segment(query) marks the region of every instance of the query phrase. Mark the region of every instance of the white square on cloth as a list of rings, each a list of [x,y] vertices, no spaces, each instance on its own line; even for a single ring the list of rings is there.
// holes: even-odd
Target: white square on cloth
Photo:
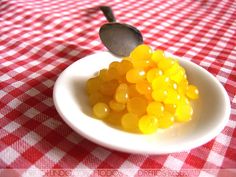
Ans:
[[[20,154],[12,148],[10,146],[8,147],[2,151],[0,153],[0,158],[2,161],[8,165],[9,165],[20,156]]]

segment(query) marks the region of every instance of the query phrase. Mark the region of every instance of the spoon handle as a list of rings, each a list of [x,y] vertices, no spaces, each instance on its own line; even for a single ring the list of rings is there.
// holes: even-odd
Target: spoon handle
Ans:
[[[101,6],[100,9],[102,11],[108,22],[115,22],[116,20],[111,8],[108,6]]]

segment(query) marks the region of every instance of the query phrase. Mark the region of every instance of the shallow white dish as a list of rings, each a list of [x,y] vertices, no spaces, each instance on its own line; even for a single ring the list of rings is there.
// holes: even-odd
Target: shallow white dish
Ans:
[[[219,134],[225,126],[229,118],[230,112],[230,104],[228,96],[224,88],[214,76],[199,66],[189,61],[174,57],[179,60],[181,65],[185,68],[189,82],[196,85],[199,89],[201,98],[194,102],[194,114],[191,121],[187,123],[175,124],[172,128],[159,130],[154,134],[150,135],[132,134],[112,127],[99,120],[92,118],[91,108],[89,105],[87,95],[85,91],[85,84],[88,78],[91,78],[99,70],[108,66],[111,62],[119,59],[107,52],[100,52],[81,59],[75,62],[63,71],[55,83],[53,93],[53,98],[55,106],[60,115],[67,124],[75,131],[89,140],[105,147],[120,151],[131,153],[162,154],[184,151],[197,147],[206,143]]]

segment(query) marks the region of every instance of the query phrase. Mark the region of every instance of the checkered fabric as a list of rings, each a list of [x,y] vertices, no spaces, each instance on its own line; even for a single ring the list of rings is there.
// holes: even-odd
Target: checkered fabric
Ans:
[[[22,176],[53,176],[44,169],[70,169],[70,175],[74,171],[80,172],[85,176],[105,176],[107,172],[97,170],[104,169],[117,169],[111,175],[130,176],[150,176],[155,175],[160,176],[171,171],[176,173],[171,176],[214,176],[219,175],[221,169],[231,169],[236,168],[236,17],[236,0],[141,0],[113,0],[37,0],[0,0],[0,165],[1,169],[20,169]],[[153,47],[162,49],[196,63],[211,72],[224,86],[230,98],[231,104],[231,115],[226,127],[216,138],[204,145],[186,152],[163,155],[127,154],[104,148],[85,139],[73,131],[70,127],[65,124],[55,109],[52,98],[53,86],[59,74],[69,65],[85,56],[102,50],[106,50],[99,39],[98,32],[101,25],[106,23],[106,19],[98,8],[101,4],[111,6],[118,21],[130,24],[137,27],[142,32],[145,42]],[[156,169],[155,174],[147,169]],[[4,176],[4,171],[2,170],[0,175]],[[65,172],[60,174],[69,175]],[[29,174],[34,171],[38,173]]]

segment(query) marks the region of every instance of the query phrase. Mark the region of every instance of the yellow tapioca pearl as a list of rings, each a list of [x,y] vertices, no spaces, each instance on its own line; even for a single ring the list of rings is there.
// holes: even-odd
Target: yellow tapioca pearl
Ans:
[[[176,82],[176,83],[180,83],[184,78],[185,74],[185,70],[183,68],[179,68],[177,72],[174,74],[170,75],[170,79]]]
[[[132,65],[133,63],[134,68],[141,68],[146,69],[152,66],[153,66],[152,60],[148,59],[144,59],[146,60],[132,60]]]
[[[121,76],[117,78],[117,79],[120,84],[123,83],[127,83],[127,80],[125,75],[121,75]]]
[[[108,70],[107,69],[103,69],[99,71],[99,75],[98,76],[100,80],[104,82],[109,80],[108,77]]]
[[[126,107],[126,105],[121,103],[116,102],[115,100],[111,100],[109,103],[110,108],[115,111],[119,112],[124,110]]]
[[[116,68],[117,69],[120,64],[120,62],[118,61],[114,61],[110,63],[108,68]]]
[[[164,52],[161,50],[158,50],[154,51],[151,57],[152,60],[156,63],[157,63],[161,60],[165,58]]]
[[[152,115],[145,115],[141,117],[138,123],[139,129],[142,133],[146,134],[150,134],[156,132],[158,128],[158,121],[157,117],[156,117]]]
[[[145,80],[145,75],[146,75],[145,71],[142,69],[135,68],[130,70],[126,73],[126,78],[128,82],[132,83],[136,83],[142,81],[144,78]]]
[[[162,128],[167,128],[171,127],[174,123],[175,119],[175,116],[172,114],[166,111],[165,110],[161,118],[158,119],[159,123],[159,127]]]
[[[184,104],[188,104],[186,105],[190,104],[190,103],[189,99],[185,96],[184,95],[180,95],[180,98],[177,104],[177,105]]]
[[[150,59],[152,54],[152,50],[151,47],[147,46],[149,45],[142,44],[138,46],[131,52],[130,57],[131,58],[133,59],[131,60],[145,60]]]
[[[151,86],[148,82],[144,80],[145,81],[138,82],[136,85],[136,90],[141,94],[142,94],[146,95],[151,94],[152,90]]]
[[[103,95],[99,92],[98,91],[91,93],[89,96],[89,103],[92,105],[96,104],[98,102],[102,101],[103,97]]]
[[[148,102],[149,102],[153,101],[152,94],[152,92],[144,95]]]
[[[154,90],[152,93],[152,98],[156,101],[162,102],[163,101],[167,98],[168,92],[166,89],[161,88],[161,89]]]
[[[109,115],[104,119],[107,123],[112,125],[115,126],[119,126],[117,127],[121,126],[121,117],[126,113],[122,112],[110,111]]]
[[[162,103],[158,102],[153,102],[149,103],[146,110],[149,115],[153,115],[157,117],[159,117],[163,114],[164,110],[164,107]]]
[[[126,103],[128,100],[129,99],[128,88],[127,84],[123,83],[119,85],[116,90],[115,95],[115,100],[119,103]]]
[[[118,68],[119,75],[124,75],[131,69],[132,69],[133,66],[131,62],[127,60],[122,60]]]
[[[179,66],[178,62],[175,62],[173,65],[165,70],[164,74],[168,75],[172,75],[177,73],[180,68],[180,64]]]
[[[182,79],[178,85],[178,88],[177,89],[180,94],[183,95],[185,94],[188,87],[188,83],[187,79]]]
[[[147,81],[151,83],[156,77],[160,76],[164,75],[163,74],[162,70],[161,70],[157,68],[153,68],[151,69],[147,72],[147,73],[146,77]]]
[[[109,69],[111,68],[115,68],[117,71],[119,66],[120,66],[120,62],[116,61],[115,61],[111,63],[110,62]]]
[[[109,103],[113,98],[109,96],[103,96],[102,100],[100,101],[106,103],[108,106],[109,104]]]
[[[111,96],[115,94],[116,89],[118,86],[118,81],[116,80],[110,80],[112,81],[105,82],[100,85],[100,89],[99,89],[102,94],[105,95]]]
[[[178,84],[175,82],[171,80],[169,80],[169,82],[161,86],[164,88],[168,89],[172,89],[176,91],[177,91],[178,87]]]
[[[150,69],[157,68],[157,64],[155,63],[151,60],[150,64],[146,67],[144,69],[147,73]]]
[[[101,82],[99,78],[100,77],[93,77],[95,78],[90,78],[86,83],[86,90],[88,94],[90,94],[98,90],[99,90],[99,86]]]
[[[167,91],[168,93],[165,99],[164,98],[164,103],[167,104],[177,104],[178,103],[180,99],[180,95],[173,89],[168,89]]]
[[[139,97],[136,97],[129,99],[127,103],[127,108],[128,112],[135,114],[139,116],[143,115],[144,113],[145,115],[147,104],[147,100],[145,98]]]
[[[152,89],[155,90],[166,87],[168,87],[168,86],[170,82],[170,78],[167,76],[163,75],[163,76],[156,77],[152,82]]]
[[[199,93],[198,88],[194,85],[189,85],[187,88],[186,94],[188,98],[189,97],[191,99],[198,99],[199,95]]]
[[[107,78],[108,76],[108,80],[118,79],[119,78],[119,74],[117,69],[113,67],[111,69],[110,67],[107,74],[108,74]]]
[[[110,109],[108,105],[104,103],[100,102],[98,103],[96,103],[93,107],[93,114],[94,114],[96,118],[103,119],[108,116],[108,115],[110,111]]]
[[[104,69],[100,70],[99,75],[100,76],[98,76],[101,81],[103,82],[107,82],[112,80],[116,78],[114,77],[117,77],[118,73],[116,69],[114,68],[109,68],[111,69],[106,70],[108,69]]]
[[[165,104],[164,106],[165,110],[173,114],[175,113],[177,106],[176,104]]]
[[[137,90],[136,88],[136,84],[131,84],[128,86],[128,90],[129,98],[138,97],[142,96],[141,95]]]
[[[182,122],[186,122],[190,120],[191,120],[191,119],[193,112],[192,106],[189,104],[179,104],[177,107],[175,114],[176,118],[176,121]]]
[[[132,132],[138,132],[138,124],[139,120],[138,116],[132,113],[127,113],[123,115],[121,119],[121,126],[126,130]]]
[[[160,60],[159,61],[158,66],[161,70],[166,71],[167,70],[176,63],[176,61],[170,58],[164,58]]]

